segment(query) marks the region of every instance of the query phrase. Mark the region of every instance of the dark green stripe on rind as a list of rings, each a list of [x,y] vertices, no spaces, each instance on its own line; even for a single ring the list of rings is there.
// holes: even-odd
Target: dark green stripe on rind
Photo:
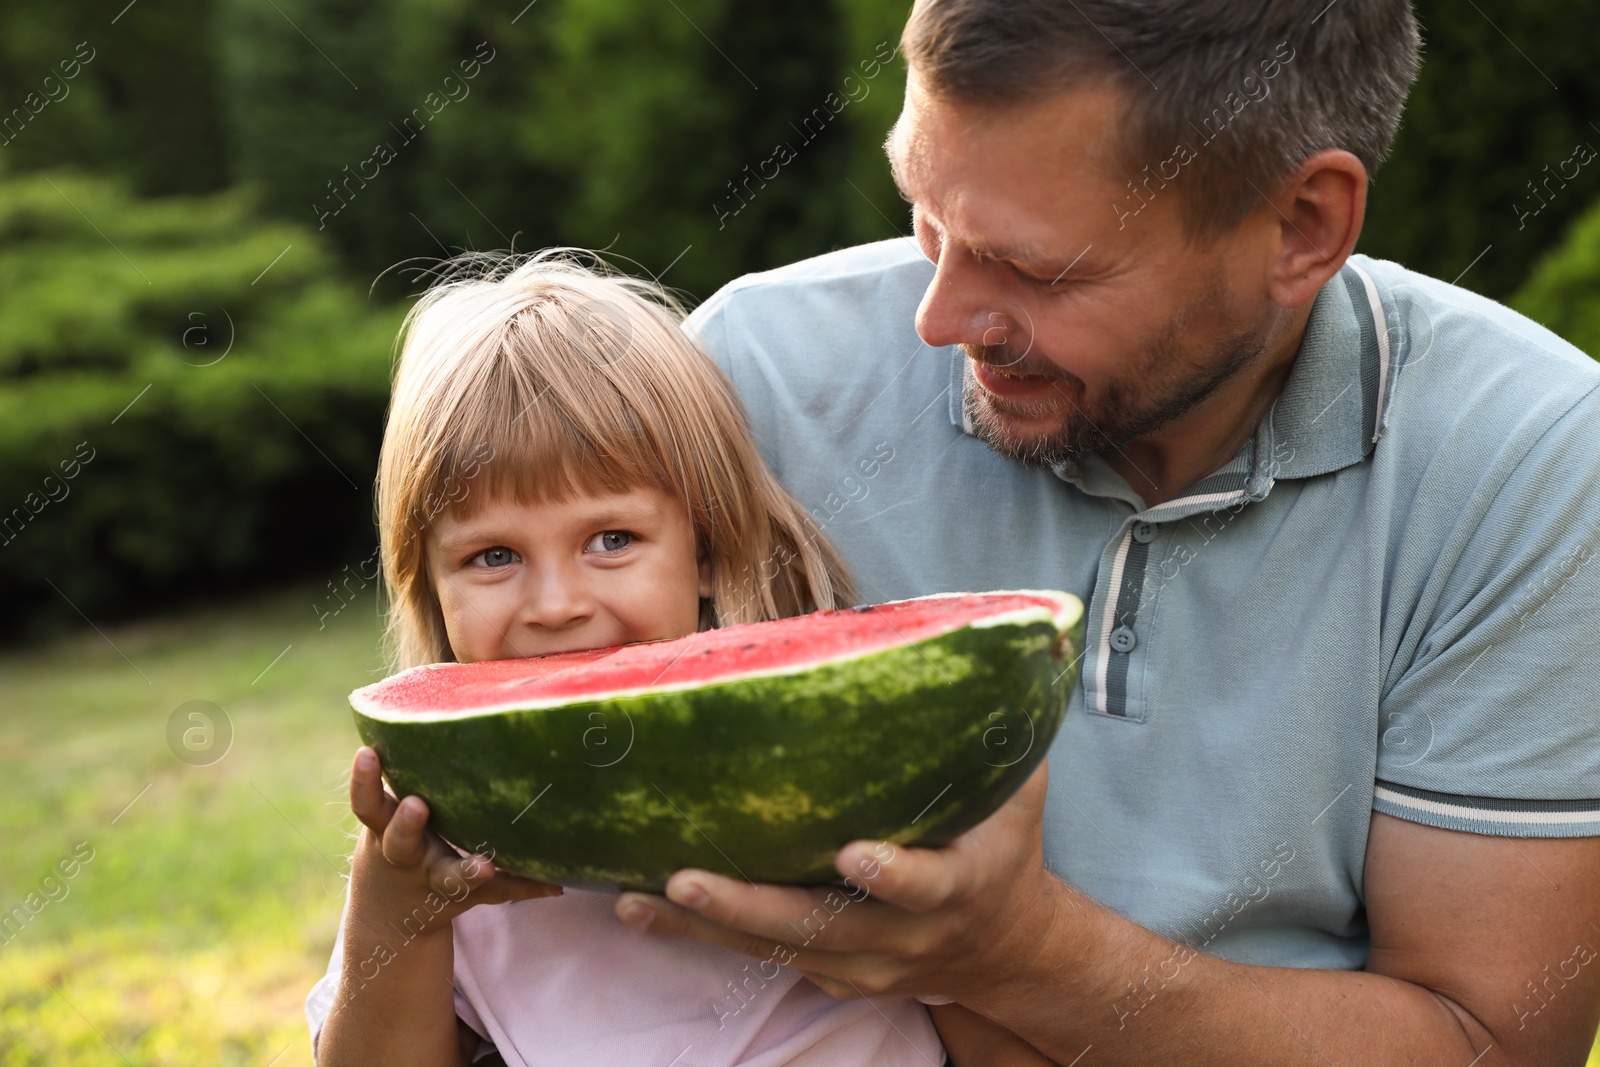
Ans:
[[[942,845],[984,819],[1016,790],[1047,753],[1076,680],[1082,642],[1081,618],[1065,635],[1047,621],[972,628],[789,676],[739,679],[688,690],[428,722],[381,722],[356,713],[358,731],[379,753],[394,789],[429,801],[434,829],[465,848],[493,852],[497,863],[516,872],[573,887],[660,889],[673,870],[696,867],[761,882],[812,884],[836,880],[836,850],[855,838],[879,838],[915,845]]]

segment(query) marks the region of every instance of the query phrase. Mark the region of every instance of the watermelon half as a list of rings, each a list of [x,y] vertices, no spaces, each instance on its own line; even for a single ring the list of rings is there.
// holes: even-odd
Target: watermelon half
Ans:
[[[359,734],[377,750],[396,795],[417,794],[430,803],[432,827],[462,848],[493,854],[496,864],[531,877],[573,887],[660,890],[671,872],[690,866],[760,882],[815,884],[838,880],[834,859],[842,845],[862,837],[926,846],[946,843],[993,813],[1044,758],[1076,682],[1082,644],[1082,603],[1055,591],[941,595],[701,632],[681,639],[533,658],[417,667],[351,694]]]

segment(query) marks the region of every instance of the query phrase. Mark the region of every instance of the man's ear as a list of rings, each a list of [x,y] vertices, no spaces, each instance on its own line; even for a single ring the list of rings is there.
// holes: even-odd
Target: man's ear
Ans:
[[[1313,300],[1324,284],[1341,268],[1354,249],[1364,218],[1368,181],[1367,169],[1355,155],[1343,149],[1326,149],[1311,155],[1274,190],[1261,210],[1267,223],[1276,227],[1278,241],[1268,265],[1269,297],[1282,308],[1299,308]]]

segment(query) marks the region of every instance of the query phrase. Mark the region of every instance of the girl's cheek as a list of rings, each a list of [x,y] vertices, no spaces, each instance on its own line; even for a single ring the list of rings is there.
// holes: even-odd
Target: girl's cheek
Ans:
[[[460,613],[453,601],[441,597],[441,613],[443,617],[446,634],[446,639],[455,660],[459,662],[472,662],[476,657],[472,655],[472,646],[462,626]]]
[[[439,597],[448,641],[457,662],[473,662],[492,657],[483,647],[484,629],[486,625],[483,621],[484,605],[476,603],[471,590],[447,581],[440,584]]]

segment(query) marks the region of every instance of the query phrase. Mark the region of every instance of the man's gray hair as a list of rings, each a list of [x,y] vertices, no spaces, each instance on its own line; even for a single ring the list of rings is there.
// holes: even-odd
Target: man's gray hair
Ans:
[[[1066,90],[1109,84],[1127,94],[1126,132],[1118,154],[1127,196],[1112,208],[1125,220],[1171,185],[1178,192],[1191,238],[1232,229],[1276,185],[1313,153],[1330,147],[1349,150],[1373,173],[1386,155],[1420,64],[1420,35],[1409,0],[1256,0],[918,0],[902,40],[909,66],[934,95],[961,102],[997,106],[1031,102]]]

